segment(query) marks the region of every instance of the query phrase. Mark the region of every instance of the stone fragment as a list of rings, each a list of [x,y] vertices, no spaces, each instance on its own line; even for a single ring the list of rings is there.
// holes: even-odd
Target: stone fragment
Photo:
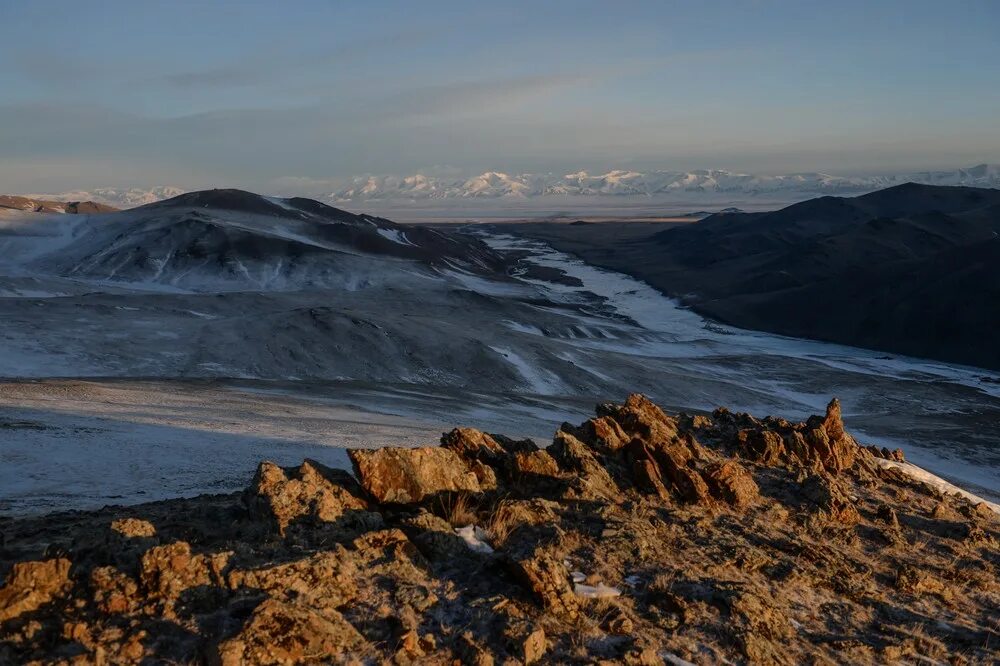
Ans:
[[[522,646],[523,660],[526,666],[537,662],[543,658],[546,648],[546,642],[545,633],[542,628],[538,628],[529,634],[525,639]]]
[[[152,523],[145,520],[133,518],[124,518],[112,521],[111,525],[111,529],[125,537],[132,538],[147,538],[156,536],[156,530]]]

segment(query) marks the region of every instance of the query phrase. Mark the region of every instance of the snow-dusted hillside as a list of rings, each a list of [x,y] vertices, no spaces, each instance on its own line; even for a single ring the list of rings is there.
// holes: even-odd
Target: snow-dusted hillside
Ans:
[[[117,213],[74,217],[21,217],[5,221],[0,230],[3,265],[16,274],[196,292],[255,289],[355,288],[393,276],[392,264],[409,260],[423,267],[458,269],[466,272],[491,274],[501,267],[501,259],[477,240],[420,227],[403,227],[385,219],[351,213],[307,199],[270,198],[236,190],[213,190],[180,195],[171,199]]]

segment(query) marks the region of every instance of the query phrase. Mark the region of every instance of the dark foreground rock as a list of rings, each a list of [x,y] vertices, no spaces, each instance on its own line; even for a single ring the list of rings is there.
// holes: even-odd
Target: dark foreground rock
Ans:
[[[859,445],[845,430],[836,400],[823,415],[798,423],[719,410],[711,417],[668,415],[642,396],[631,395],[624,404],[599,405],[596,417],[581,425],[562,424],[549,447],[465,428],[443,435],[441,447],[350,452],[357,477],[310,460],[292,469],[263,462],[245,492],[0,522],[0,663],[56,664],[595,663],[994,663],[1000,656],[1000,525],[993,510],[924,486],[891,465],[900,455]]]

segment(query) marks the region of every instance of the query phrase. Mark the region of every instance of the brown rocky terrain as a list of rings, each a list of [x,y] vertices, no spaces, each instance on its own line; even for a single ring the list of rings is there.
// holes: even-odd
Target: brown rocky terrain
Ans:
[[[105,204],[90,201],[61,201],[38,199],[12,195],[0,195],[0,209],[6,208],[34,212],[80,214],[113,212],[119,209]]]
[[[244,493],[0,521],[0,663],[90,664],[509,663],[955,663],[995,663],[1000,656],[1000,523],[991,508],[928,487],[883,460],[901,455],[860,445],[844,430],[838,402],[802,424],[717,410],[712,416],[669,415],[635,394],[624,403],[599,405],[596,417],[578,426],[563,425],[547,448],[462,427],[444,435],[440,447],[351,451],[355,475],[308,460],[294,469],[263,462]]]

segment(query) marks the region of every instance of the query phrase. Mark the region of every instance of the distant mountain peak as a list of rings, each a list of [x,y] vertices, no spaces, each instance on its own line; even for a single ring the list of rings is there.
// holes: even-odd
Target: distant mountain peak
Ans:
[[[311,189],[309,196],[336,204],[372,201],[397,202],[471,199],[524,200],[552,197],[640,197],[662,200],[681,198],[690,201],[708,195],[737,198],[770,197],[786,201],[801,200],[824,195],[853,196],[904,184],[962,186],[1000,189],[1000,164],[982,163],[968,168],[868,176],[838,176],[815,170],[775,175],[707,168],[687,171],[614,169],[592,173],[586,170],[567,171],[560,173],[513,173],[497,170],[487,170],[472,176],[438,176],[419,172],[406,175],[365,175],[337,181],[326,190]],[[130,208],[180,196],[187,191],[176,187],[159,186],[146,189],[108,187],[46,195],[25,195],[31,198],[59,201],[90,201],[119,208]]]

